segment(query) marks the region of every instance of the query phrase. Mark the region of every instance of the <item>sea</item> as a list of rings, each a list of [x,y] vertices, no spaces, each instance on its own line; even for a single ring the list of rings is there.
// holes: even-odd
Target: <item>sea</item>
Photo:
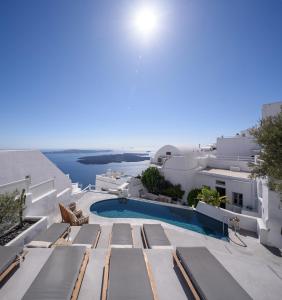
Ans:
[[[48,157],[52,162],[66,174],[68,174],[73,182],[78,182],[81,186],[83,188],[90,184],[95,185],[96,175],[102,174],[107,172],[107,170],[118,171],[122,172],[127,175],[136,176],[140,174],[149,166],[150,162],[149,160],[138,162],[129,162],[113,163],[97,165],[93,164],[84,164],[77,162],[78,158],[85,156],[107,155],[116,154],[127,153],[131,151],[123,151],[99,152],[95,151],[86,153],[84,152],[66,153],[62,151],[58,152],[47,152],[43,151],[44,155]]]

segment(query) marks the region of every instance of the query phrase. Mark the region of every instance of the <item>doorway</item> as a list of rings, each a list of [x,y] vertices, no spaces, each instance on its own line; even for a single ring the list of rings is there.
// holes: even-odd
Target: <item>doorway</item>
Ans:
[[[226,189],[222,187],[216,187],[217,192],[219,193],[220,197],[225,196],[226,196]],[[226,207],[226,203],[222,203],[221,202],[220,207],[225,209]]]

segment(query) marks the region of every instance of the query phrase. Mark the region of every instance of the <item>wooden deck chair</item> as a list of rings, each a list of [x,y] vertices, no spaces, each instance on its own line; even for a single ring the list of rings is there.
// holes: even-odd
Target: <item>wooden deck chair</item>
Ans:
[[[173,259],[180,271],[194,297],[197,300],[203,299],[216,300],[224,300],[228,299],[237,300],[248,300],[252,299],[247,293],[232,276],[212,254],[204,247],[177,247],[175,252],[173,254]]]
[[[21,260],[23,260],[27,252],[28,251],[23,251],[23,247],[13,246],[0,246],[0,284],[2,284],[13,272],[17,267],[19,267]]]
[[[76,300],[78,297],[81,285],[89,259],[89,254],[85,247],[73,247],[64,246],[60,247],[56,247],[24,295],[22,299],[25,300],[43,300],[47,299]]]
[[[104,269],[102,291],[101,299],[104,300],[144,300],[142,299],[151,300],[158,300],[155,284],[150,267],[146,255],[141,248],[112,248],[107,256]]]

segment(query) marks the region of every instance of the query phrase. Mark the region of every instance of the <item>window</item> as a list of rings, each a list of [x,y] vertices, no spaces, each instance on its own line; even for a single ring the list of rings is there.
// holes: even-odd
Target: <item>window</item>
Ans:
[[[216,179],[216,184],[219,185],[224,185],[225,187],[225,181],[217,180]]]
[[[171,152],[166,152],[167,157],[168,156],[171,156]]]
[[[243,206],[243,194],[234,192],[232,193],[233,203],[233,204],[241,207]]]

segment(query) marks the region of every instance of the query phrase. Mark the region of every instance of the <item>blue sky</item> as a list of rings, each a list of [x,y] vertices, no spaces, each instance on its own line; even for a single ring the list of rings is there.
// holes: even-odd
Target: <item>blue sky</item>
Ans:
[[[18,0],[1,0],[0,5],[0,148],[126,148],[131,147],[152,149],[165,144],[193,144],[213,142],[219,135],[231,135],[256,123],[259,118],[262,104],[282,100],[282,0],[165,0],[161,1],[107,0],[96,1],[92,0],[75,1],[65,0]],[[159,15],[157,31],[150,41],[144,42],[132,26],[132,16],[143,2],[153,4]]]

